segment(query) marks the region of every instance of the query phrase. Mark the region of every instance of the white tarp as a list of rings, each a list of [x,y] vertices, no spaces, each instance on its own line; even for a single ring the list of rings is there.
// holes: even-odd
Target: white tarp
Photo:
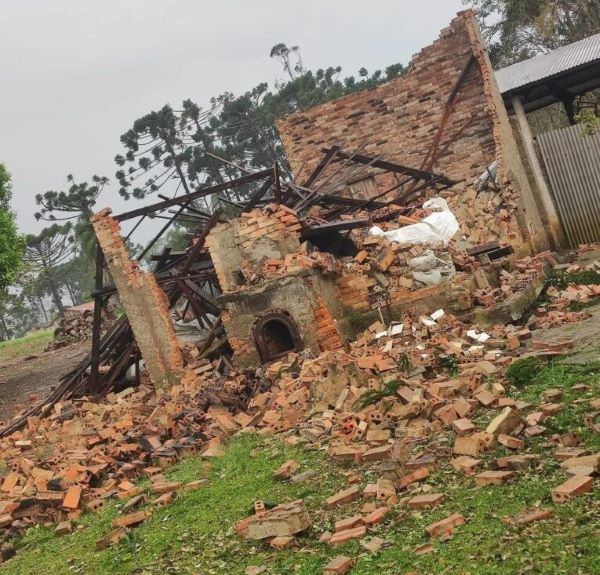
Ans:
[[[385,237],[391,241],[401,243],[414,243],[412,244],[442,242],[445,247],[459,229],[459,224],[456,218],[446,202],[443,198],[433,198],[423,203],[423,208],[437,210],[418,223],[409,225],[398,229],[385,232],[377,226],[370,227],[369,234],[375,236],[381,236]]]

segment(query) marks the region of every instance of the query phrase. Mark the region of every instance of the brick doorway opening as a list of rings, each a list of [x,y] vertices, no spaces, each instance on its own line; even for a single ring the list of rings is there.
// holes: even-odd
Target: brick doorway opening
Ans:
[[[302,348],[302,341],[297,327],[295,323],[287,313],[279,311],[272,311],[260,318],[255,325],[253,329],[254,340],[260,356],[262,363],[268,363],[292,351],[300,351]]]

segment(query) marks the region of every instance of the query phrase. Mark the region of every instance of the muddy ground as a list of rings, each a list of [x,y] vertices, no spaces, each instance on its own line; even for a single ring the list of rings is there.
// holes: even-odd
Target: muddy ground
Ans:
[[[61,377],[79,363],[89,350],[90,342],[81,342],[64,348],[31,356],[4,359],[0,367],[0,422],[5,422],[23,408],[39,401],[48,395],[53,388],[59,383]]]
[[[569,356],[569,362],[584,364],[593,361],[600,361],[600,304],[588,307],[583,309],[591,316],[585,320],[545,330],[538,330],[534,332],[534,339],[550,342],[555,341],[561,337],[568,337],[572,339],[573,343],[573,352]]]

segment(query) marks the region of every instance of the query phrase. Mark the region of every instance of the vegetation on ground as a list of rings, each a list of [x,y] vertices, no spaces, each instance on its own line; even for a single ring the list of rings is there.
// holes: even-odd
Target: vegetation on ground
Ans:
[[[37,355],[43,352],[46,347],[53,337],[53,329],[41,330],[14,340],[4,341],[0,341],[0,367],[11,363],[17,359],[22,359],[28,356]]]
[[[517,480],[504,486],[475,488],[473,476],[460,476],[444,460],[425,483],[432,492],[446,493],[446,501],[439,509],[413,512],[402,501],[371,534],[385,539],[384,548],[371,555],[356,540],[334,549],[317,541],[322,532],[332,529],[334,521],[357,514],[363,502],[346,505],[334,510],[324,510],[323,500],[348,484],[350,474],[357,473],[363,483],[375,481],[382,471],[335,465],[324,450],[308,450],[286,444],[281,437],[241,436],[231,441],[223,458],[207,461],[195,456],[182,461],[166,471],[167,478],[186,482],[206,477],[208,486],[192,491],[179,491],[173,504],[155,510],[150,518],[118,545],[105,551],[95,551],[95,541],[106,534],[123,503],[111,501],[100,513],[83,515],[74,534],[56,539],[51,527],[32,527],[18,544],[18,555],[0,568],[4,575],[62,574],[72,573],[102,575],[137,574],[243,574],[249,565],[264,566],[267,574],[317,575],[332,556],[342,553],[359,559],[351,575],[394,575],[412,571],[421,574],[515,575],[529,573],[539,575],[573,574],[592,575],[600,573],[600,501],[597,490],[566,504],[552,504],[549,491],[566,479],[547,439],[554,433],[580,432],[589,451],[600,450],[600,437],[584,427],[583,416],[589,409],[588,399],[597,397],[600,389],[600,363],[583,366],[556,363],[528,372],[529,381],[508,390],[511,397],[538,404],[543,390],[559,387],[564,391],[564,410],[543,422],[548,430],[544,436],[527,440],[528,451],[541,455],[538,466],[519,472]],[[300,536],[298,549],[276,551],[261,542],[241,540],[232,527],[236,522],[250,514],[255,500],[276,503],[292,501],[303,497],[314,522],[310,530]],[[413,549],[427,542],[424,527],[455,512],[463,513],[467,522],[446,542],[433,541],[433,552],[418,557]],[[550,518],[524,527],[507,526],[501,519],[538,504],[555,512]],[[273,471],[290,458],[300,462],[300,471],[314,470],[315,477],[297,485],[273,480]],[[495,458],[508,452],[501,447],[484,456],[483,470]],[[587,392],[572,392],[573,385],[586,382],[592,388]],[[474,420],[482,428],[494,414],[490,411]]]

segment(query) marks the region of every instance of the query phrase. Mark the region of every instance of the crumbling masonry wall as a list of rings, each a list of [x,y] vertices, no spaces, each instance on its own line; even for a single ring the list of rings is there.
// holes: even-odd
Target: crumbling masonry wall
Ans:
[[[110,209],[105,209],[91,217],[91,221],[99,244],[103,252],[107,267],[117,288],[120,299],[151,377],[155,385],[160,386],[177,384],[183,372],[183,359],[170,318],[169,303],[165,294],[158,285],[153,273],[146,273],[141,270],[137,261],[130,261],[124,242],[120,235],[120,225],[110,214]]]
[[[498,165],[500,185],[509,192],[511,202],[523,237],[527,239],[535,252],[540,252],[550,247],[555,230],[551,226],[545,226],[540,212],[544,209],[539,199],[541,192],[537,187],[533,178],[529,176],[520,144],[515,137],[515,131],[508,115],[478,26],[471,11],[465,13],[464,22],[474,54],[479,64],[487,105],[494,124],[493,134]]]
[[[216,225],[209,234],[206,241],[223,294],[216,299],[222,309],[221,316],[228,340],[234,352],[235,364],[240,367],[252,367],[261,363],[254,337],[254,327],[261,318],[272,312],[282,313],[290,317],[298,329],[303,347],[316,353],[341,348],[342,342],[334,319],[342,314],[337,291],[332,280],[322,277],[315,260],[301,253],[300,234],[301,226],[293,210],[281,205],[248,212],[229,222]],[[331,260],[324,253],[324,266]]]
[[[459,14],[441,34],[437,40],[414,57],[408,72],[403,76],[376,87],[349,95],[302,112],[294,113],[279,121],[278,128],[293,169],[296,173],[304,165],[303,174],[309,174],[322,157],[322,148],[340,144],[348,151],[365,145],[364,154],[378,156],[409,166],[420,167],[435,138],[441,123],[448,98],[469,59],[474,56],[476,60],[465,77],[457,104],[448,121],[439,145],[439,153],[433,167],[434,171],[463,182],[451,191],[451,207],[456,210],[463,234],[471,245],[492,241],[501,241],[512,244],[517,253],[543,249],[548,243],[512,133],[506,112],[472,11],[466,11]],[[494,160],[498,159],[501,189],[476,193],[472,184]]]

